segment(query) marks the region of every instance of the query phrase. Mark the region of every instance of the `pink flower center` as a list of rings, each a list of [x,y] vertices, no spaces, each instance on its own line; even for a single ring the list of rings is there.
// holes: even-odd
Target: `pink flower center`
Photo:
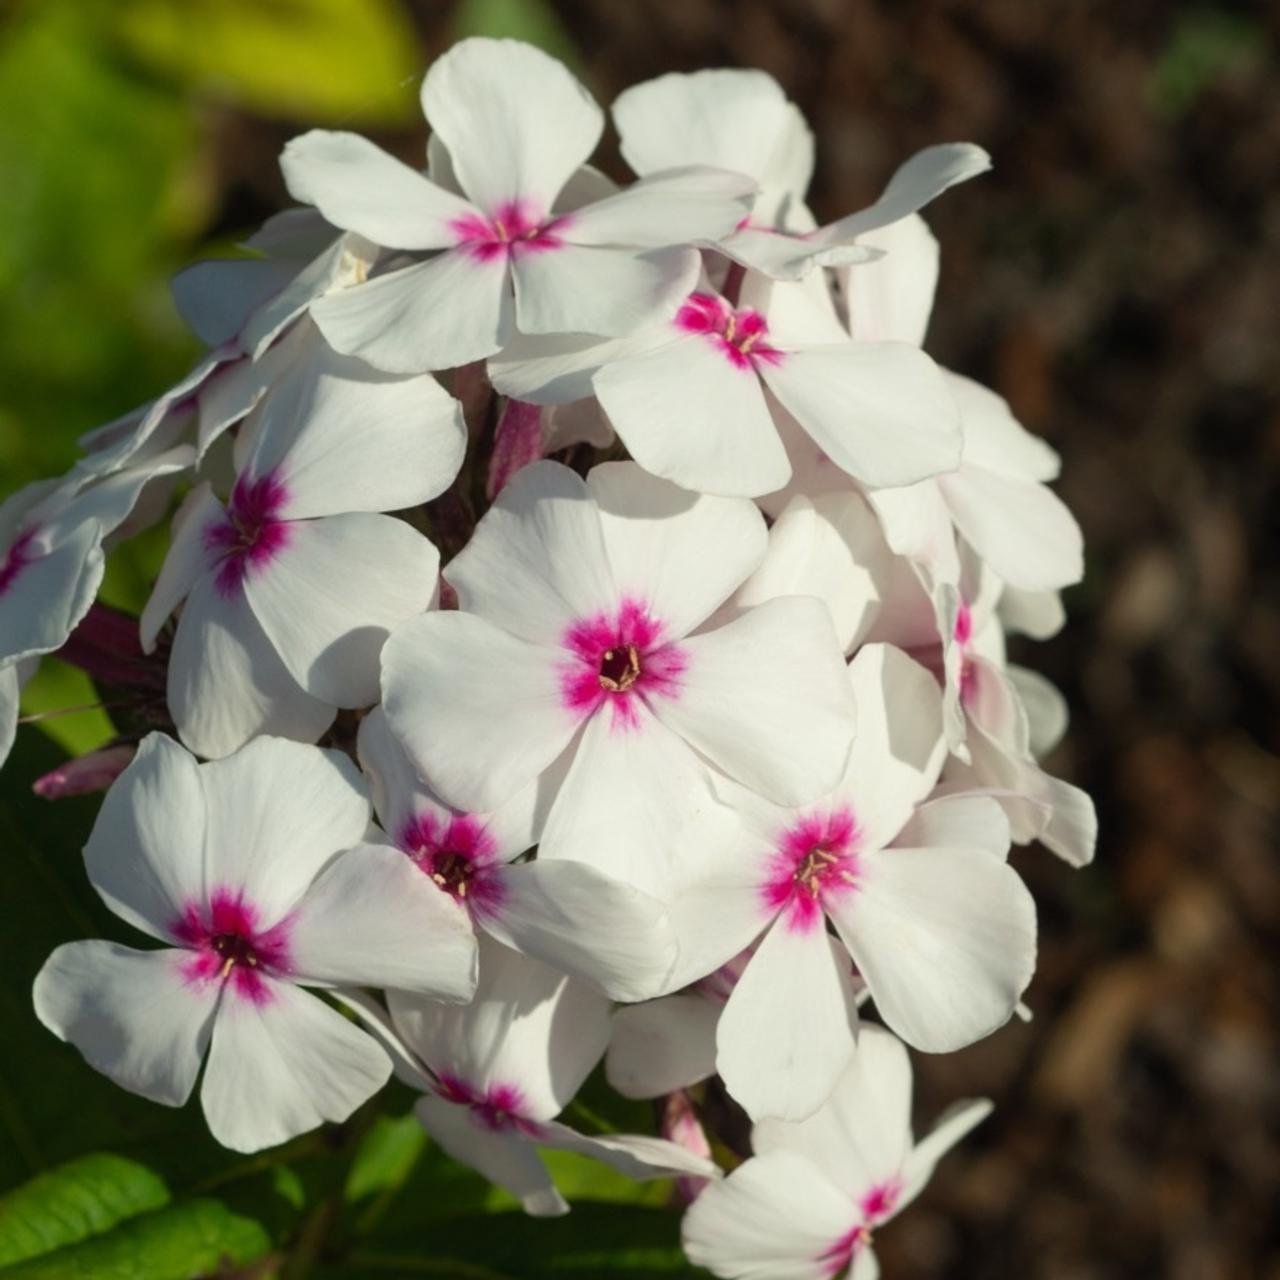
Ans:
[[[273,472],[252,481],[242,476],[236,481],[227,509],[206,527],[204,534],[205,549],[217,561],[216,585],[221,595],[230,596],[240,589],[249,573],[264,566],[288,544],[290,523],[278,517],[288,498],[287,489]]]
[[[469,214],[451,220],[449,227],[457,238],[457,244],[473,259],[486,262],[499,258],[509,258],[528,252],[544,251],[561,247],[564,243],[560,235],[570,221],[569,217],[543,218],[527,201],[515,200],[500,206],[489,218],[479,214]]]
[[[664,642],[665,625],[652,617],[644,603],[625,597],[615,614],[601,614],[572,623],[562,641],[572,656],[561,667],[561,689],[564,706],[578,717],[585,717],[609,704],[614,728],[634,728],[639,722],[640,705],[649,705],[653,699],[677,697],[687,662],[686,653],[675,644]]]
[[[265,1004],[272,998],[263,976],[288,976],[291,971],[288,940],[289,923],[286,919],[265,930],[260,927],[260,911],[238,891],[215,889],[206,905],[190,901],[170,930],[174,938],[194,954],[183,964],[183,976],[189,983],[202,984],[212,981],[229,983],[229,989],[256,1004]]]
[[[36,558],[31,546],[36,534],[36,529],[28,529],[19,534],[0,561],[0,596],[9,590],[23,569]]]
[[[901,1191],[901,1183],[895,1178],[885,1183],[878,1184],[863,1196],[858,1205],[863,1219],[843,1235],[819,1256],[817,1262],[824,1263],[831,1277],[842,1275],[860,1250],[871,1245],[873,1237],[873,1228],[891,1216]]]
[[[962,603],[957,614],[954,630],[954,640],[961,650],[961,660],[959,680],[961,703],[969,703],[975,692],[976,668],[969,652],[969,648],[973,632],[973,624],[971,608],[967,603]]]
[[[517,1086],[506,1084],[494,1084],[485,1089],[477,1089],[455,1076],[440,1072],[437,1076],[439,1094],[444,1100],[469,1107],[474,1121],[492,1132],[509,1132],[513,1130],[526,1136],[535,1137],[539,1134],[539,1126],[525,1114],[526,1106],[522,1092]]]
[[[750,308],[735,309],[722,298],[708,294],[693,293],[677,312],[674,323],[684,333],[701,335],[714,343],[734,366],[741,369],[753,369],[761,363],[778,365],[785,354],[768,342],[768,324],[762,313]]]
[[[764,903],[770,911],[783,913],[787,927],[797,932],[821,927],[825,909],[833,897],[855,891],[858,867],[856,852],[859,833],[852,812],[842,805],[828,813],[810,813],[782,834],[770,859],[767,878],[762,888]]]
[[[493,914],[499,908],[505,895],[495,841],[478,818],[470,814],[452,814],[447,818],[426,810],[406,824],[398,839],[399,845],[434,883],[475,915]]]

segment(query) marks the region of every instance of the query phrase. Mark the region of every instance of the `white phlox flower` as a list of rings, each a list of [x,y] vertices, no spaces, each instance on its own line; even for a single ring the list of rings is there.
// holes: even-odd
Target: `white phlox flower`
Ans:
[[[998,805],[988,797],[947,797],[924,805],[938,778],[945,753],[938,686],[930,673],[891,646],[869,645],[861,650],[848,671],[859,709],[859,731],[843,776],[832,790],[802,807],[785,808],[744,790],[722,789],[739,816],[741,828],[703,855],[671,904],[682,949],[673,988],[712,971],[756,938],[762,939],[733,988],[717,1027],[717,1068],[730,1093],[752,1117],[804,1118],[820,1105],[855,1051],[856,1000],[848,966],[826,930],[828,920],[856,965],[881,1018],[910,1044],[933,1053],[956,1050],[994,1031],[1010,1018],[1033,973],[1036,931],[1034,902],[1008,863],[1009,828]]]
[[[903,1045],[881,1027],[865,1026],[857,1054],[824,1106],[799,1124],[763,1120],[752,1129],[753,1155],[724,1181],[707,1186],[684,1216],[683,1242],[690,1259],[725,1280],[875,1280],[880,1271],[873,1252],[874,1232],[905,1209],[925,1188],[939,1160],[992,1111],[989,1100],[955,1103],[920,1142],[913,1141],[910,1119],[912,1078],[909,1058]]]
[[[312,314],[332,345],[388,370],[410,373],[456,366],[495,353],[516,333],[576,332],[617,335],[629,332],[686,294],[699,267],[690,243],[724,235],[743,217],[756,190],[753,180],[725,171],[693,166],[655,175],[615,194],[565,207],[566,187],[594,150],[605,124],[600,107],[562,65],[534,48],[511,41],[476,38],[461,42],[432,65],[422,86],[422,107],[461,194],[403,164],[356,134],[314,131],[287,144],[281,163],[291,195],[316,207],[328,221],[390,249],[433,252],[433,257],[312,304]]]
[[[169,705],[183,742],[203,756],[224,756],[262,731],[313,742],[327,729],[336,708],[369,706],[378,700],[378,652],[389,628],[428,607],[436,595],[439,557],[431,542],[406,522],[380,513],[413,506],[443,491],[457,474],[466,437],[459,407],[430,377],[400,378],[376,371],[317,342],[309,343],[304,368],[263,399],[241,430],[239,469],[228,502],[219,502],[206,484],[192,491],[175,521],[172,545],[142,619],[143,646],[150,650],[164,621],[184,599],[169,664]]]
[[[388,721],[419,772],[450,805],[481,812],[494,811],[536,780],[548,805],[539,856],[585,862],[663,898],[673,886],[682,831],[714,801],[709,792],[710,766],[784,803],[803,803],[834,783],[847,759],[854,730],[853,699],[827,609],[813,597],[778,598],[713,629],[702,625],[763,557],[767,540],[763,519],[751,502],[687,494],[627,463],[602,464],[584,481],[562,465],[546,462],[525,469],[508,485],[444,575],[457,593],[460,611],[421,614],[395,629],[383,652],[383,698]]]
[[[528,785],[491,813],[473,813],[450,808],[418,777],[379,708],[361,722],[359,737],[360,762],[372,779],[376,813],[393,843],[412,860],[447,905],[466,926],[599,988],[615,1000],[645,999],[664,987],[675,964],[678,943],[662,902],[585,864],[559,859],[512,862],[538,842],[542,818],[537,785]]]
[[[424,1128],[445,1151],[518,1197],[532,1216],[553,1216],[569,1211],[536,1148],[561,1149],[592,1157],[637,1180],[675,1176],[714,1179],[721,1175],[715,1164],[672,1142],[642,1135],[584,1134],[557,1120],[603,1054],[609,1038],[609,1001],[580,982],[488,939],[481,939],[479,984],[472,1002],[462,1007],[395,991],[388,992],[389,1018],[369,998],[350,994],[346,997],[391,1053],[399,1079],[425,1092],[414,1109]]]
[[[386,1082],[391,1064],[376,1042],[303,986],[374,985],[425,991],[441,999],[467,1000],[475,987],[475,949],[470,935],[407,861],[393,849],[366,842],[371,812],[363,780],[345,756],[282,740],[260,737],[231,757],[202,764],[164,735],[151,734],[108,794],[84,853],[90,881],[114,914],[165,945],[145,952],[104,941],[71,942],[56,949],[36,978],[34,1000],[41,1022],[122,1087],[169,1106],[184,1104],[208,1051],[200,1098],[212,1134],[225,1145],[246,1152],[284,1141],[326,1120],[342,1120]]]

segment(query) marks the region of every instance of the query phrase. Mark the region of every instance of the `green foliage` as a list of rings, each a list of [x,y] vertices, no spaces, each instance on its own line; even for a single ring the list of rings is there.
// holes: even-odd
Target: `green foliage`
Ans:
[[[1148,95],[1153,105],[1163,116],[1177,118],[1192,110],[1202,93],[1221,77],[1250,69],[1262,60],[1267,37],[1256,22],[1220,8],[1192,8],[1177,17],[1169,43],[1149,74]]]
[[[161,1179],[144,1166],[114,1155],[98,1153],[79,1157],[43,1174],[0,1197],[0,1266],[5,1266],[58,1249],[110,1230],[125,1219],[165,1206],[169,1200],[169,1192]]]

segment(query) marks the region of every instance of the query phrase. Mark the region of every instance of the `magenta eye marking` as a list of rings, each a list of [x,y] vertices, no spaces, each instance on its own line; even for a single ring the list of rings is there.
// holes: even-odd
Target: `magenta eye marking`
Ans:
[[[486,262],[499,258],[510,258],[524,253],[544,251],[561,247],[564,243],[559,233],[569,224],[569,217],[543,218],[527,201],[515,200],[502,205],[488,218],[478,214],[468,214],[449,221],[449,228],[457,238],[457,246],[475,260]]]
[[[267,1004],[271,998],[270,990],[263,980],[264,976],[288,976],[291,971],[288,941],[289,923],[287,919],[265,930],[259,927],[260,912],[238,892],[219,888],[211,896],[207,906],[191,901],[171,929],[173,937],[193,953],[183,964],[183,974],[188,982],[199,984],[215,981],[228,984],[236,993],[256,1004]]]
[[[762,887],[763,902],[771,913],[781,913],[787,926],[793,930],[806,931],[821,925],[826,903],[836,897],[856,890],[858,881],[857,845],[859,833],[851,809],[841,806],[828,813],[814,813],[807,815],[781,835],[770,859],[767,879]]]
[[[740,369],[754,369],[761,363],[775,365],[782,363],[785,354],[768,342],[768,322],[761,313],[751,308],[734,309],[724,299],[701,293],[691,294],[677,314],[673,323],[685,333],[703,336],[714,343],[734,366]]]
[[[217,563],[215,583],[220,593],[227,597],[239,590],[250,573],[270,562],[288,543],[290,523],[278,517],[288,498],[287,489],[272,471],[252,482],[243,476],[238,479],[225,512],[209,524],[204,531],[204,546]]]

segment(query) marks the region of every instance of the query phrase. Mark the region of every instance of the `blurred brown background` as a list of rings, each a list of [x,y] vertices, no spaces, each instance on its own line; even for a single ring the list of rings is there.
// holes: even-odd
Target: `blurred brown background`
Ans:
[[[412,98],[421,66],[459,33],[530,35],[568,58],[604,103],[628,84],[665,72],[723,64],[770,70],[804,110],[818,138],[818,173],[810,202],[823,220],[869,203],[900,159],[933,141],[975,140],[994,154],[995,172],[944,197],[926,214],[943,247],[943,273],[928,346],[942,363],[991,383],[1064,457],[1061,491],[1086,530],[1089,578],[1068,597],[1070,622],[1060,637],[1019,655],[1057,681],[1072,703],[1073,730],[1052,765],[1095,795],[1102,827],[1096,866],[1075,873],[1037,849],[1018,856],[1042,909],[1043,958],[1030,996],[1037,1018],[958,1056],[918,1060],[922,1119],[963,1094],[990,1094],[998,1112],[944,1167],[925,1200],[878,1239],[885,1276],[903,1280],[962,1278],[1243,1280],[1280,1278],[1280,1096],[1276,966],[1280,904],[1280,602],[1276,553],[1280,523],[1280,11],[1274,6],[1003,0],[894,4],[855,0],[651,0],[638,4],[562,1],[272,3],[255,7],[251,66],[218,64],[209,22],[237,49],[248,39],[227,15],[244,3],[47,1],[6,10],[0,100],[32,75],[31,30],[56,10],[91,33],[89,51],[158,112],[180,103],[183,127],[130,142],[133,172],[106,175],[85,199],[111,180],[139,185],[146,211],[119,233],[134,255],[106,272],[97,305],[119,300],[110,364],[29,362],[0,395],[0,457],[15,481],[65,452],[75,434],[154,392],[190,355],[162,292],[167,268],[232,239],[285,201],[275,162],[282,140],[310,124],[363,129],[408,158],[422,154]],[[371,41],[341,36],[330,63],[301,61],[313,10],[377,21],[395,39],[376,71],[405,75],[397,98],[316,99],[343,81],[343,64],[370,80]],[[83,249],[63,238],[56,258],[28,248],[6,330],[84,277]]]

